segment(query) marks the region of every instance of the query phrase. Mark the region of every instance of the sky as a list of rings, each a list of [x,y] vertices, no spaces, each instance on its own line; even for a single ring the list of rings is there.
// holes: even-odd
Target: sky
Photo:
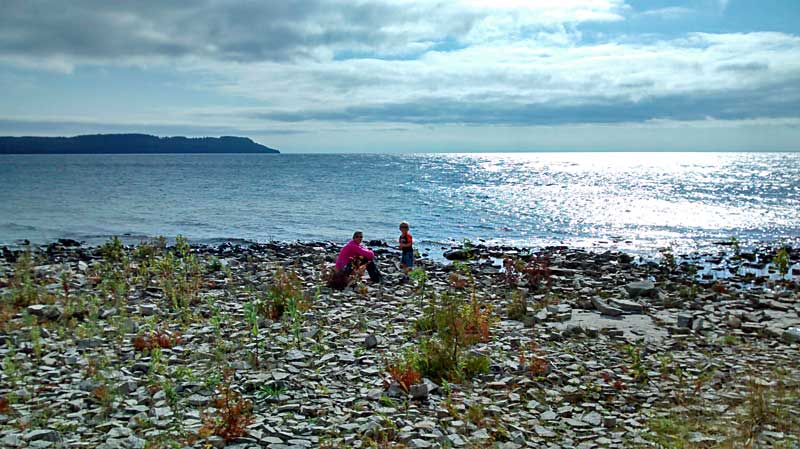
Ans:
[[[360,0],[139,0],[134,2],[3,0],[0,25],[0,135],[61,136],[102,133],[143,133],[164,136],[244,136],[287,153],[357,152],[620,151],[800,151],[800,0],[439,0],[364,1]]]

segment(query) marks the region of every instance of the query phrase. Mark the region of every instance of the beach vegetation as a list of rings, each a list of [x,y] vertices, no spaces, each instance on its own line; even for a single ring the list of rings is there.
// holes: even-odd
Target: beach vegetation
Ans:
[[[472,242],[469,238],[462,238],[462,249],[467,260],[470,260],[476,257],[474,250],[474,246]]]
[[[196,254],[192,254],[185,238],[177,236],[175,248],[156,260],[155,266],[158,284],[172,308],[175,312],[185,312],[187,308],[197,302],[200,289],[202,285],[202,270]]]
[[[527,261],[513,257],[506,257],[503,261],[503,281],[509,287],[515,287],[520,285],[524,285],[532,292],[545,291],[549,291],[551,283],[550,258],[546,255],[537,255],[532,257]]]
[[[16,360],[16,350],[13,344],[8,341],[8,347],[2,361],[3,379],[6,384],[13,388],[21,379],[21,375],[20,368]]]
[[[260,364],[259,355],[259,346],[258,342],[259,332],[259,318],[258,307],[256,303],[251,301],[244,304],[243,309],[245,319],[248,324],[251,342],[251,346],[255,347],[255,352],[252,357],[252,364],[255,368],[259,368]]]
[[[421,381],[422,375],[418,368],[419,362],[417,353],[413,350],[407,349],[402,355],[393,359],[386,363],[385,369],[393,381],[397,382],[401,389],[407,393],[412,385],[417,384]]]
[[[628,370],[630,374],[637,383],[645,384],[649,381],[648,370],[642,354],[642,350],[640,346],[632,344],[624,345],[624,351],[628,358],[629,362]]]
[[[772,258],[772,263],[773,267],[777,270],[781,277],[785,277],[788,273],[789,269],[789,254],[786,248],[780,248]]]
[[[246,434],[248,426],[253,423],[254,419],[252,402],[244,397],[233,385],[234,372],[230,370],[224,370],[221,379],[215,388],[215,395],[213,401],[213,411],[201,414],[203,425],[198,434],[203,438],[213,435],[219,436],[227,442],[233,440]]]
[[[349,273],[344,270],[337,270],[333,267],[323,267],[322,272],[322,279],[329,288],[339,291],[343,290],[349,287],[355,286],[363,276],[366,270],[366,264],[360,264],[358,260],[353,260],[353,270]]]
[[[428,275],[422,267],[416,267],[409,272],[409,276],[415,283],[416,287],[415,291],[420,307],[422,306],[425,297],[426,291],[426,287],[428,280]]]
[[[800,424],[800,419],[790,411],[789,404],[796,404],[800,397],[796,381],[791,381],[775,369],[770,382],[748,375],[745,385],[736,385],[723,396],[722,403],[710,406],[702,396],[688,391],[681,392],[680,407],[675,407],[672,402],[664,404],[665,408],[654,408],[644,438],[664,448],[691,448],[700,447],[717,449],[768,447],[790,447],[797,442],[794,433]],[[772,441],[763,439],[767,434]],[[738,425],[731,426],[732,421]]]
[[[507,308],[507,314],[509,319],[519,321],[523,321],[527,314],[527,310],[528,302],[526,293],[516,289],[509,294],[509,300]]]
[[[438,381],[445,380],[458,382],[488,370],[488,362],[476,355],[464,356],[464,350],[477,343],[489,341],[491,324],[495,321],[490,307],[482,304],[475,298],[470,300],[461,295],[445,292],[439,295],[433,295],[423,310],[422,316],[414,323],[414,330],[423,335],[418,346],[413,352],[413,357],[410,362],[422,375]]]
[[[37,283],[34,271],[34,256],[29,248],[19,254],[14,266],[13,275],[9,280],[10,294],[10,304],[16,308],[25,307],[34,304],[44,303],[46,295]]]
[[[675,271],[677,267],[677,263],[672,246],[668,246],[657,249],[661,256],[661,267],[665,269],[667,272],[671,273]]]
[[[144,331],[133,337],[132,344],[135,350],[142,352],[147,352],[156,348],[165,349],[170,349],[181,342],[180,334],[157,329],[152,331]]]
[[[686,300],[693,300],[697,298],[698,294],[698,286],[695,284],[688,286],[684,285],[680,286],[678,293],[679,297]]]
[[[222,261],[217,257],[213,255],[209,255],[206,260],[206,267],[207,271],[211,273],[218,272],[222,271],[223,267]]]
[[[281,382],[273,382],[264,385],[256,392],[256,397],[261,400],[274,400],[278,398],[282,395],[286,393],[287,387],[285,383]]]
[[[518,364],[522,367],[529,373],[532,378],[541,380],[549,373],[551,368],[537,342],[529,342],[527,350],[523,347],[519,347]]]
[[[483,423],[486,416],[485,409],[483,405],[477,402],[472,402],[474,403],[469,404],[466,411],[466,418],[472,423],[476,426],[481,427],[483,426]]]
[[[306,301],[302,289],[302,280],[292,271],[288,271],[280,266],[273,275],[272,281],[267,290],[266,300],[260,304],[260,312],[271,319],[278,320],[283,317],[284,313],[292,309],[302,311],[308,310],[311,306],[310,301]]]
[[[732,248],[733,252],[733,259],[736,260],[740,260],[741,258],[741,246],[739,240],[734,236],[732,236],[729,240],[728,242]]]

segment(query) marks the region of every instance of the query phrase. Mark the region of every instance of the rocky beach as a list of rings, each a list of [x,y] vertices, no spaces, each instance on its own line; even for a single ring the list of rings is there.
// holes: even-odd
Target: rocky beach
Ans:
[[[733,241],[720,246],[719,254],[675,255],[665,249],[657,260],[645,261],[621,252],[595,253],[561,246],[536,250],[467,244],[444,252],[454,263],[420,259],[410,282],[402,283],[398,250],[372,241],[385,280],[377,285],[358,278],[342,291],[327,287],[326,277],[340,247],[331,242],[195,245],[179,239],[172,246],[162,239],[127,247],[117,240],[91,248],[69,239],[29,249],[2,250],[0,266],[0,447],[7,448],[428,448],[799,448],[800,444],[800,293],[797,248],[764,247],[743,253]]]

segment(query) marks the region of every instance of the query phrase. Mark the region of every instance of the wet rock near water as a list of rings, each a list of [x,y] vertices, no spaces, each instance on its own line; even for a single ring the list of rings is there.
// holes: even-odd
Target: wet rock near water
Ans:
[[[795,368],[800,357],[800,296],[796,279],[779,282],[739,277],[704,279],[685,267],[641,262],[624,253],[594,253],[562,246],[536,250],[475,245],[448,253],[461,267],[422,259],[426,282],[401,282],[398,251],[374,241],[385,282],[376,285],[364,279],[341,291],[329,289],[322,280],[339,250],[332,242],[194,246],[185,249],[149,247],[85,247],[71,240],[44,246],[27,267],[22,252],[3,249],[0,260],[0,288],[3,304],[0,332],[0,446],[12,448],[123,447],[221,447],[236,448],[388,447],[605,448],[654,447],[665,422],[706,421],[705,427],[692,428],[681,437],[699,447],[737,438],[739,429],[730,422],[746,422],[740,414],[757,398],[784,412],[779,420],[765,412],[751,436],[753,447],[800,446],[799,372]],[[469,354],[485,356],[490,366],[476,377],[448,382],[421,377],[406,389],[388,374],[386,366],[428,336],[415,328],[431,298],[445,293],[487,305],[492,315],[489,338],[466,349]],[[226,409],[220,398],[220,385],[230,387],[229,401],[241,400],[252,413],[239,436],[214,435],[209,426]],[[546,259],[548,264],[533,274],[509,275],[497,260],[508,257],[524,261]],[[262,307],[290,288],[281,272],[297,274],[296,298],[277,309]],[[124,271],[113,270],[111,261],[126,265]],[[151,250],[160,255],[149,260],[142,255]],[[170,249],[176,254],[169,264],[164,262]]]

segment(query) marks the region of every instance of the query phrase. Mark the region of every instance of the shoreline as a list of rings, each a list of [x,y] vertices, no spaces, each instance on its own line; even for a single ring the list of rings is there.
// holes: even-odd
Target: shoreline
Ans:
[[[800,235],[789,235],[767,239],[741,237],[741,241],[734,233],[727,237],[705,238],[697,241],[680,238],[661,244],[648,240],[639,240],[633,237],[615,236],[590,237],[586,236],[539,238],[523,244],[497,239],[476,237],[472,239],[466,238],[450,238],[418,241],[417,249],[423,256],[439,262],[445,261],[444,253],[463,246],[466,241],[477,247],[497,252],[498,248],[511,250],[532,252],[544,250],[551,247],[565,247],[597,253],[610,252],[624,252],[645,261],[659,261],[662,250],[668,250],[682,261],[691,262],[702,258],[717,259],[732,256],[736,252],[767,255],[781,247],[800,249]],[[64,241],[91,247],[98,246],[118,237],[123,244],[132,246],[166,237],[169,244],[174,244],[176,236],[150,235],[133,233],[84,235],[68,233],[66,234],[33,237],[15,234],[14,238],[0,241],[0,248],[5,247],[14,250],[22,249],[27,246],[40,247]],[[248,237],[206,237],[200,238],[188,236],[193,245],[216,246],[229,244],[241,246],[271,244],[283,245],[319,243],[332,243],[344,245],[350,238],[277,239],[270,237],[265,239]],[[394,243],[394,237],[387,239],[369,239],[383,246]],[[794,263],[800,263],[799,256]]]
[[[387,447],[647,447],[677,440],[713,447],[714,442],[740,443],[750,437],[755,447],[800,444],[800,374],[793,367],[800,358],[800,285],[795,277],[782,281],[753,275],[752,286],[742,276],[703,279],[689,264],[640,262],[621,252],[594,253],[567,247],[546,248],[547,264],[534,270],[523,248],[471,246],[474,258],[454,264],[420,260],[426,279],[400,284],[399,257],[393,248],[374,246],[387,282],[375,285],[362,281],[343,291],[330,290],[322,280],[324,265],[333,263],[339,247],[331,242],[172,246],[145,245],[121,246],[109,242],[100,246],[49,245],[25,266],[23,254],[6,249],[0,253],[0,296],[2,300],[0,410],[0,445],[11,447],[166,447],[170,442],[189,447],[370,447],[373,443]],[[464,354],[487,359],[486,369],[457,382],[426,379],[406,392],[385,369],[409,350],[422,354],[419,341],[431,336],[418,330],[436,300],[446,296],[479,303],[487,319],[487,338],[464,347]],[[224,384],[251,408],[240,435],[201,435],[209,420],[224,410],[213,406]],[[291,285],[302,309],[275,315],[275,297],[288,298]],[[502,272],[496,262],[503,254],[522,261],[515,272]],[[746,423],[754,400],[763,404],[757,425],[731,426],[732,422]],[[753,263],[762,263],[775,255],[756,253]],[[796,248],[787,254],[796,265]]]

